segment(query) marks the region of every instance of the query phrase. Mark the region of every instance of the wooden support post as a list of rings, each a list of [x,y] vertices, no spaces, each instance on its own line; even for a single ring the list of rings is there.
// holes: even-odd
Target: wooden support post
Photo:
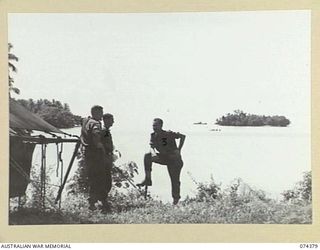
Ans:
[[[144,198],[147,199],[148,190],[148,186],[146,184],[145,187]]]
[[[57,202],[61,199],[61,195],[68,178],[68,176],[72,167],[74,161],[79,149],[81,142],[78,140],[76,145],[71,159],[66,173],[62,184],[61,185],[59,189],[58,194],[55,200],[55,204],[57,204]]]

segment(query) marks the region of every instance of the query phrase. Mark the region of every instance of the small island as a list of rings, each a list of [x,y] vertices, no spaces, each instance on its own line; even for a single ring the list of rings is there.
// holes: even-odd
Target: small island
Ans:
[[[227,115],[220,117],[222,118],[217,119],[215,124],[223,126],[268,126],[285,127],[289,125],[291,121],[284,116],[277,116],[279,115],[271,116],[259,115],[249,114],[244,112],[240,110],[235,110],[233,114],[228,113]]]

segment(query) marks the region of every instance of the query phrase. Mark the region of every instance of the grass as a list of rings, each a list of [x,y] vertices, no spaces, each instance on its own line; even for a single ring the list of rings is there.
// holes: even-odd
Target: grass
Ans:
[[[139,191],[132,189],[125,194],[113,189],[110,199],[112,212],[108,214],[103,214],[99,209],[92,211],[88,210],[87,197],[85,194],[70,194],[64,202],[61,210],[54,210],[40,211],[34,208],[24,208],[10,212],[9,219],[11,225],[24,224],[24,225],[31,224],[172,224],[201,223],[224,224],[308,224],[312,223],[312,210],[311,201],[295,198],[295,199],[279,201],[266,197],[263,191],[251,189],[248,185],[239,180],[225,190],[220,190],[220,186],[215,184],[213,180],[208,184],[198,184],[198,194],[194,197],[185,199],[176,206],[151,198],[145,200]]]

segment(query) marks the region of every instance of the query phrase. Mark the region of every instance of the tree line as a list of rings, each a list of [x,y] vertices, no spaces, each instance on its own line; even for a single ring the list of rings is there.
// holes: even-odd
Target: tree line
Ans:
[[[11,52],[13,48],[13,45],[10,43],[8,43],[8,74],[9,92],[9,97],[11,93],[12,92],[16,94],[19,94],[20,92],[20,90],[14,86],[14,79],[12,75],[12,73],[17,73],[17,68],[14,63],[19,61],[19,59],[16,55]]]
[[[51,101],[47,99],[41,99],[37,100],[29,99],[28,100],[24,99],[18,99],[17,102],[24,107],[33,113],[39,116],[47,122],[54,126],[58,128],[70,128],[76,126],[81,125],[82,117],[77,115],[74,115],[71,111],[69,105],[66,103],[62,104],[60,101],[53,99]]]
[[[248,114],[241,110],[235,110],[233,114],[229,113],[227,115],[223,116],[220,118],[216,119],[216,124],[224,126],[274,126],[285,127],[289,125],[291,121],[284,116],[277,116],[279,115],[271,116]]]
[[[52,99],[52,101],[45,99],[34,100],[32,99],[18,99],[17,102],[33,113],[37,114],[39,116],[47,122],[54,126],[58,128],[70,128],[79,125],[81,125],[82,117],[77,115],[72,114],[69,105],[66,103],[62,104],[59,100]],[[13,45],[10,43],[8,43],[8,73],[9,93],[9,97],[12,98],[10,93],[20,94],[20,89],[14,86],[14,80],[13,73],[17,73],[17,68],[14,63],[19,61],[19,59],[16,55],[12,53]]]

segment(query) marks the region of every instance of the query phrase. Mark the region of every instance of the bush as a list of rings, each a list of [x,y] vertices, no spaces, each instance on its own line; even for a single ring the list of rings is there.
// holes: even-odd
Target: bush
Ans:
[[[138,206],[139,202],[139,198],[137,197],[142,197],[142,191],[138,190],[134,183],[134,178],[138,173],[138,167],[136,163],[131,161],[121,165],[113,164],[112,173],[112,179],[113,185],[111,190],[108,196],[108,200],[112,207],[117,211],[121,211],[126,210],[130,207],[134,206]],[[89,188],[88,179],[84,157],[83,152],[78,153],[78,168],[73,178],[69,181],[69,185],[67,187],[67,191],[69,196],[79,196],[81,193],[81,199],[87,203],[87,201],[89,194]],[[138,201],[138,203],[132,203],[133,200]]]
[[[299,181],[294,188],[289,190],[285,190],[282,194],[284,201],[298,203],[302,203],[300,202],[307,203],[311,203],[312,201],[312,176],[311,171],[309,171],[303,173],[303,177],[302,181]]]
[[[221,185],[216,184],[212,176],[209,183],[198,183],[197,188],[196,201],[203,202],[208,201],[212,201],[216,199],[221,198]]]

